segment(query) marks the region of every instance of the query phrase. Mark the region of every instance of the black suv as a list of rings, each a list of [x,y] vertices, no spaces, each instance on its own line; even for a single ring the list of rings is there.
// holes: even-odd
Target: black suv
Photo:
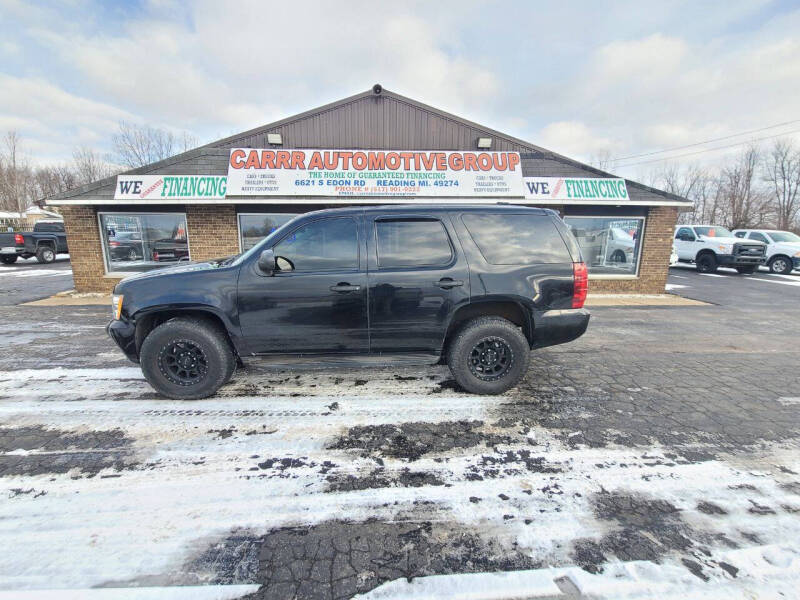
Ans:
[[[141,364],[146,379],[156,390],[173,399],[206,398],[227,382],[244,358],[274,355],[303,355],[311,360],[320,355],[361,355],[421,358],[430,363],[446,360],[458,385],[473,393],[498,394],[514,386],[525,375],[531,349],[572,341],[586,332],[590,314],[583,307],[587,289],[587,273],[577,242],[557,214],[547,209],[506,206],[408,206],[356,207],[305,213],[282,226],[249,251],[234,257],[152,271],[127,278],[115,286],[112,301],[115,315],[106,330],[130,359]]]

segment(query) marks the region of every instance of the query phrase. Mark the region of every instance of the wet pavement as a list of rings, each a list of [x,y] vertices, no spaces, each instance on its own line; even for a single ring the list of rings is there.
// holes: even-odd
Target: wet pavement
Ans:
[[[717,303],[698,307],[596,308],[588,334],[573,344],[534,352],[528,375],[519,388],[499,397],[470,396],[457,389],[445,367],[351,368],[246,368],[212,399],[184,403],[160,399],[103,334],[107,308],[0,306],[0,544],[18,551],[0,556],[0,590],[27,589],[152,589],[156,598],[192,585],[193,597],[312,598],[451,596],[464,584],[477,597],[508,597],[512,579],[494,580],[486,573],[511,572],[529,596],[569,597],[570,584],[599,597],[772,597],[794,593],[800,568],[800,382],[796,287],[748,281],[742,302],[730,290],[736,277],[726,277],[717,291],[695,273],[676,270],[681,293]]]

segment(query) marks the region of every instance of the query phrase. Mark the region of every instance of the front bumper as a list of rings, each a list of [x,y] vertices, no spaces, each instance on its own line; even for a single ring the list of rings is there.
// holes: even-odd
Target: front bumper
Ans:
[[[532,348],[540,348],[569,342],[576,339],[585,333],[590,319],[590,312],[585,309],[564,309],[544,311],[534,313],[534,327]]]
[[[793,269],[796,270],[800,270],[800,257],[793,257]]]
[[[120,320],[111,320],[106,327],[106,332],[117,344],[129,360],[135,363],[139,364],[139,359],[136,347],[135,336],[136,327],[133,323]]]
[[[751,266],[756,265],[756,266],[765,264],[766,260],[764,256],[717,254],[716,257],[718,264],[722,266]]]

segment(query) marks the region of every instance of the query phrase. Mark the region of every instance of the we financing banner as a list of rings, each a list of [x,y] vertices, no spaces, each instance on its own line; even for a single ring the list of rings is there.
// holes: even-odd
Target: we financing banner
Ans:
[[[229,196],[324,196],[475,197],[522,196],[522,179],[519,153],[513,152],[469,152],[354,150],[290,150],[235,148],[231,150],[227,181]]]
[[[628,200],[628,194],[624,179],[600,178],[570,178],[548,177],[524,177],[524,184],[525,198],[539,201],[572,200],[590,200],[594,201],[615,200]]]
[[[216,199],[224,199],[226,195],[226,176],[173,175],[118,175],[114,198],[118,200],[131,200]]]

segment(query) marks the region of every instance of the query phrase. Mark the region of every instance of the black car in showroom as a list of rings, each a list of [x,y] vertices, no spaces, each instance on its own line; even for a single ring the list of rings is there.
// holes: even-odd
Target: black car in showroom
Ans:
[[[106,329],[131,361],[140,363],[147,381],[163,395],[181,400],[208,397],[230,379],[239,363],[261,357],[295,355],[313,361],[322,356],[374,356],[448,364],[457,383],[471,393],[500,394],[517,384],[526,373],[531,349],[569,342],[584,334],[590,315],[583,307],[587,291],[587,271],[576,240],[555,212],[544,209],[498,205],[423,205],[332,209],[303,214],[283,225],[251,249],[239,256],[160,269],[126,278],[116,285],[112,298],[114,317]]]

